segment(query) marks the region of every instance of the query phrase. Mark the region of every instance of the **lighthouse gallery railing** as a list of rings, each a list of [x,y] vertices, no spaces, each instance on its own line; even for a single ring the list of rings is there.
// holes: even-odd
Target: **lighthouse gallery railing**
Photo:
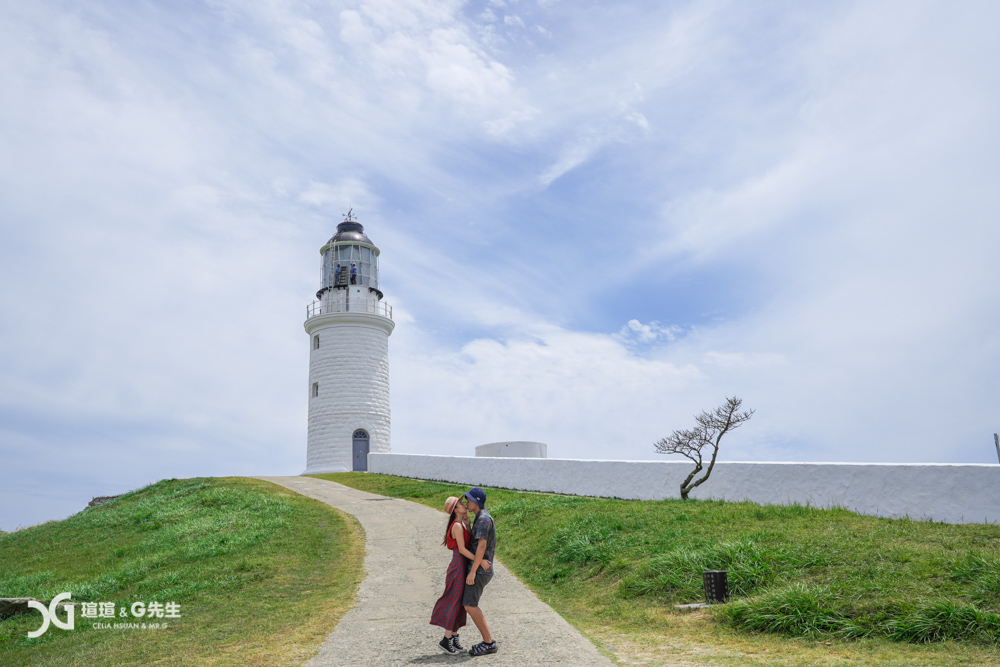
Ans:
[[[327,301],[314,301],[306,307],[306,319],[324,314],[349,312],[375,314],[392,320],[392,308],[389,304],[373,298],[363,299],[352,298],[347,302]]]

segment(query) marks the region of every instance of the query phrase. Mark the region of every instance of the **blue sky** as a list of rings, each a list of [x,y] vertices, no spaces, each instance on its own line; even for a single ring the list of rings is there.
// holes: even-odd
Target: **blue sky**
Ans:
[[[4,3],[0,8],[0,379],[0,528],[7,530],[74,513],[92,496],[121,492],[165,477],[299,473],[304,468],[308,345],[301,321],[319,282],[319,249],[351,205],[381,251],[381,280],[398,325],[390,340],[394,451],[471,455],[477,444],[506,439],[544,440],[552,457],[654,459],[653,442],[734,393],[758,414],[723,444],[726,460],[993,462],[1000,378],[997,249],[1000,245],[1000,45],[993,34],[1000,12],[995,3],[891,2],[784,3],[377,0],[356,2]]]

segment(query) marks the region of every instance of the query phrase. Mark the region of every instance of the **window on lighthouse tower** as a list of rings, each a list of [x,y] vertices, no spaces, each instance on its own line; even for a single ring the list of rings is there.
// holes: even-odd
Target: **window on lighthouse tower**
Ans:
[[[314,397],[318,397],[318,383],[313,383],[312,385],[311,392],[311,396]]]

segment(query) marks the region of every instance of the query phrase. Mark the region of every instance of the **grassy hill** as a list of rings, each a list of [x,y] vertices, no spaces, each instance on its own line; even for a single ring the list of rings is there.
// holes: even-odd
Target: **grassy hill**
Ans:
[[[28,596],[46,600],[66,590],[73,593],[73,601],[115,602],[117,611],[137,601],[177,602],[180,606],[180,619],[138,618],[82,619],[77,608],[75,631],[52,628],[35,640],[25,635],[39,626],[42,616],[36,611],[0,622],[0,665],[81,664],[102,665],[197,664],[234,665],[298,665],[313,654],[350,605],[362,574],[363,536],[356,521],[326,505],[266,482],[242,478],[165,480],[63,520],[0,535],[0,597]],[[92,628],[93,622],[168,622],[166,630],[122,630]]]
[[[976,524],[960,525],[861,516],[845,510],[708,501],[629,501],[488,489],[490,509],[498,524],[498,558],[562,615],[620,656],[627,653],[634,664],[678,663],[695,658],[698,664],[846,664],[915,665],[1000,664],[1000,526]],[[466,487],[374,474],[348,473],[317,476],[375,493],[414,500],[439,509],[448,495],[459,495]],[[703,601],[702,572],[708,569],[727,569],[733,599],[705,613],[681,615],[674,604]]]

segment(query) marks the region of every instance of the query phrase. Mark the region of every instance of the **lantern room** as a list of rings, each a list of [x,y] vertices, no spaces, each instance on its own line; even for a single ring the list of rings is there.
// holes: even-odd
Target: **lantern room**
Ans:
[[[323,257],[321,289],[317,293],[317,298],[322,298],[323,293],[331,289],[346,288],[351,285],[364,285],[381,300],[384,294],[379,290],[378,273],[378,258],[380,251],[365,234],[363,226],[349,215],[348,218],[338,224],[336,233],[320,251]]]

